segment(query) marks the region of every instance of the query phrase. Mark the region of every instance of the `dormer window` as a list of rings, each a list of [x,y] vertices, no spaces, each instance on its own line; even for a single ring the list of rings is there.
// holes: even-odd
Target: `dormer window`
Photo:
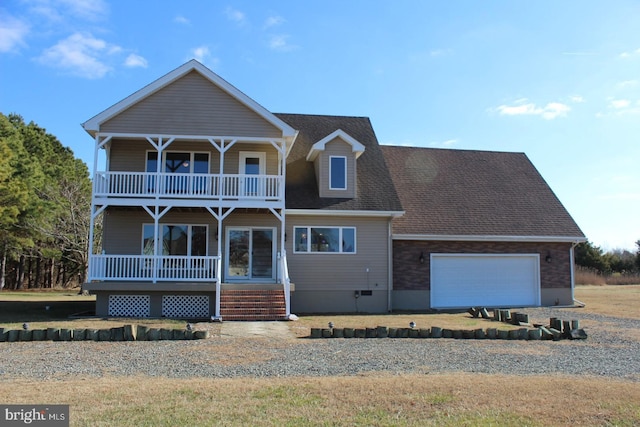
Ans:
[[[314,144],[308,154],[306,160],[314,163],[315,172],[318,185],[319,196],[330,198],[357,198],[357,160],[365,151],[364,145],[340,129],[338,129]]]
[[[330,190],[347,190],[347,158],[344,156],[330,156]]]

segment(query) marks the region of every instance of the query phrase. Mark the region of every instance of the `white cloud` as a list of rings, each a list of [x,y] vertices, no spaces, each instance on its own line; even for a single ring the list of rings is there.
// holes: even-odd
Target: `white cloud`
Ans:
[[[178,23],[179,24],[188,25],[190,24],[190,20],[187,18],[181,15],[179,15],[174,18],[174,22]]]
[[[640,48],[630,52],[626,51],[621,53],[619,56],[621,58],[628,58],[633,56],[640,55]]]
[[[202,46],[194,48],[191,51],[193,58],[203,63],[211,56],[209,48],[205,46]]]
[[[57,0],[66,6],[70,12],[79,17],[91,20],[98,20],[103,19],[108,12],[109,8],[106,2],[102,0]]]
[[[298,48],[298,46],[289,44],[288,41],[289,35],[272,35],[269,40],[268,44],[270,49],[282,52],[286,52],[294,50]]]
[[[111,55],[119,52],[122,50],[119,46],[110,44],[100,39],[94,38],[91,34],[79,33],[75,33],[67,38],[58,42],[57,44],[45,50],[41,56],[37,58],[38,61],[48,66],[65,70],[70,74],[92,79],[104,77],[112,68],[103,61],[104,55]]]
[[[243,25],[246,24],[246,16],[243,12],[238,10],[231,7],[227,7],[225,11],[225,13],[227,17],[230,21],[234,22],[239,25]]]
[[[0,52],[10,52],[19,47],[27,45],[24,40],[29,31],[29,26],[24,22],[10,15],[0,15]]]
[[[574,96],[570,96],[570,100],[575,103],[584,103],[585,101],[585,100],[582,96],[578,95],[572,95]]]
[[[59,22],[63,21],[70,16],[86,20],[93,21],[104,20],[109,11],[108,4],[103,0],[33,0],[29,3],[31,12],[41,15],[51,22]]]
[[[628,80],[620,82],[615,86],[620,89],[632,88],[638,86],[639,81],[637,80]]]
[[[438,141],[430,142],[429,145],[433,147],[445,147],[443,148],[451,147],[457,144],[460,141],[457,139],[451,139],[443,141]]]
[[[558,117],[565,117],[571,109],[568,105],[556,102],[552,102],[547,104],[543,109],[542,116],[545,119],[549,120],[554,119]]]
[[[623,109],[628,107],[631,103],[631,101],[626,99],[619,99],[615,100],[611,100],[609,104],[611,108],[618,109]]]
[[[540,107],[533,103],[527,103],[527,98],[523,98],[516,101],[514,105],[500,105],[495,110],[501,115],[513,116],[522,115],[537,115],[547,120],[551,120],[560,117],[565,117],[571,109],[568,105],[557,102],[553,102],[547,103],[544,107]]]
[[[450,55],[453,53],[452,49],[434,49],[429,52],[429,56],[436,57]]]
[[[640,115],[640,99],[635,101],[635,102],[629,99],[615,99],[611,97],[606,99],[608,100],[607,111],[603,112],[597,112],[596,115],[597,118],[613,117],[618,117],[632,115]]]
[[[267,18],[264,24],[265,29],[280,25],[286,21],[283,17],[276,15],[274,15]]]
[[[129,54],[125,60],[124,65],[127,67],[134,68],[139,67],[143,68],[147,68],[148,65],[148,61],[143,57],[139,55],[131,53],[132,54]]]
[[[208,47],[203,45],[190,50],[190,57],[187,59],[195,59],[211,68],[215,68],[219,63],[219,58],[213,57]]]

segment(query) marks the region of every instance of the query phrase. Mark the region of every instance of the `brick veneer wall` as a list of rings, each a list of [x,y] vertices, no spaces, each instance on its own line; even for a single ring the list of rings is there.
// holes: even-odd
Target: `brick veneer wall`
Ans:
[[[430,290],[430,253],[459,253],[508,254],[515,253],[540,254],[540,272],[541,288],[571,288],[571,271],[573,267],[570,260],[571,243],[529,243],[507,242],[423,241],[393,240],[393,290]],[[422,264],[418,261],[422,252],[426,261]],[[551,255],[552,259],[550,263],[545,262],[546,255]]]

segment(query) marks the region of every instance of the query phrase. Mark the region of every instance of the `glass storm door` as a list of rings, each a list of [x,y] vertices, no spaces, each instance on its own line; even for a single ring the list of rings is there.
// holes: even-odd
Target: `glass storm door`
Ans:
[[[270,228],[229,228],[227,232],[227,269],[226,280],[270,280],[274,279],[274,229]]]
[[[253,229],[251,232],[252,253],[251,260],[251,276],[255,279],[273,279],[273,274],[274,255],[273,246],[273,236],[274,232],[273,229]]]
[[[265,166],[265,153],[257,152],[240,152],[240,163],[239,168],[240,174],[244,175],[243,179],[244,181],[241,185],[242,195],[247,196],[260,196],[260,178],[247,176],[250,175],[263,175]]]

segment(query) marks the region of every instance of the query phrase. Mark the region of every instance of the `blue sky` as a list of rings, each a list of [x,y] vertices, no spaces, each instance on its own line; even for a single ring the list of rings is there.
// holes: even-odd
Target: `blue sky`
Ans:
[[[15,112],[47,129],[92,167],[94,142],[79,124],[194,57],[272,112],[370,116],[380,143],[447,148],[526,152],[590,240],[605,249],[632,248],[640,236],[640,2],[623,0],[613,2],[591,1],[481,2],[473,1],[205,1],[3,0],[0,4],[0,112]]]

